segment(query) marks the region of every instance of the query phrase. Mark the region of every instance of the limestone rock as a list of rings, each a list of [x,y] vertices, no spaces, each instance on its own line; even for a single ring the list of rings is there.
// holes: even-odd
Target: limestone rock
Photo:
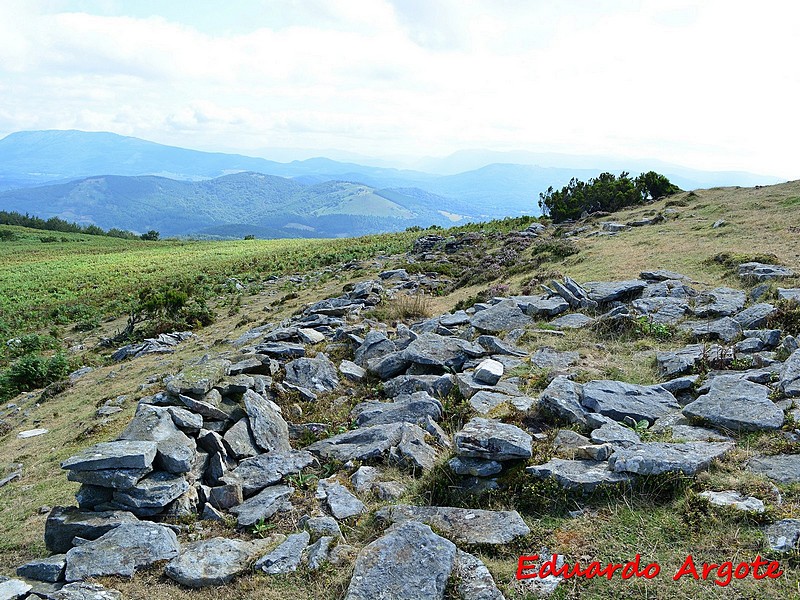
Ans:
[[[629,475],[612,471],[606,462],[587,460],[572,460],[553,458],[543,465],[528,466],[525,471],[538,478],[545,478],[552,477],[566,489],[576,489],[588,493],[593,492],[598,486],[623,484],[628,483],[631,479]]]
[[[172,415],[168,410],[155,406],[140,404],[133,419],[120,436],[120,440],[152,441],[156,442],[158,447],[155,465],[159,468],[172,473],[185,473],[190,472],[195,459],[196,443],[175,425]]]
[[[721,457],[733,448],[734,444],[721,442],[700,442],[668,443],[652,442],[639,444],[615,451],[609,460],[609,467],[617,473],[624,472],[642,475],[655,475],[667,472],[678,471],[688,475],[693,475],[699,471],[708,467],[713,460]]]
[[[157,443],[150,441],[132,441],[123,440],[119,441],[99,443],[84,450],[78,454],[62,462],[61,468],[76,471],[108,469],[149,469],[156,455],[157,449]]]
[[[253,437],[258,447],[267,452],[279,452],[291,450],[289,441],[288,426],[281,414],[279,407],[274,403],[249,389],[243,396],[245,407]]]
[[[520,307],[517,301],[513,299],[506,299],[491,307],[485,310],[478,312],[471,317],[471,322],[472,326],[481,331],[491,333],[498,333],[504,331],[509,331],[529,324],[533,321],[530,316],[526,315]],[[568,304],[559,298],[559,299],[568,309]]]
[[[282,574],[296,571],[300,565],[304,551],[308,545],[310,537],[308,532],[305,531],[287,536],[285,541],[272,551],[258,560],[255,565],[254,569],[259,569],[268,574]]]
[[[435,421],[441,420],[443,409],[440,401],[433,398],[425,392],[421,391],[395,398],[393,402],[385,402],[369,401],[360,403],[354,407],[352,413],[358,426],[365,426],[403,422],[412,423],[423,425],[429,417]]]
[[[540,396],[540,402],[542,407],[557,417],[564,419],[569,422],[584,426],[587,424],[586,418],[587,410],[582,406],[583,389],[582,385],[574,382],[563,376],[559,376],[554,378]]]
[[[759,513],[763,513],[765,509],[763,501],[753,497],[745,496],[737,491],[733,490],[728,490],[719,492],[711,491],[705,491],[698,494],[700,496],[707,499],[710,503],[719,506],[729,506],[741,511]]]
[[[227,359],[207,359],[187,367],[175,376],[167,380],[167,391],[174,396],[183,395],[189,395],[202,396],[208,393],[226,375],[231,364]]]
[[[342,520],[362,514],[366,512],[366,506],[345,487],[341,484],[337,482],[323,479],[319,481],[318,486],[317,497],[325,502],[334,517],[338,520]]]
[[[503,364],[493,359],[485,359],[476,367],[474,374],[475,379],[487,385],[495,385],[501,378],[504,372]]]
[[[800,482],[800,454],[789,454],[785,455],[763,456],[753,458],[748,461],[746,465],[747,469],[753,472],[762,474],[779,483],[788,484]]]
[[[779,389],[788,397],[800,397],[800,349],[794,351],[784,363],[780,371],[779,378]]]
[[[531,458],[531,451],[532,439],[530,435],[516,426],[482,418],[474,418],[465,425],[463,429],[455,434],[454,440],[456,455],[462,457],[469,457],[500,461]]]
[[[583,385],[582,406],[618,421],[623,421],[627,416],[637,421],[646,420],[651,423],[662,416],[680,408],[674,396],[661,386],[643,386],[616,381],[596,380]]]
[[[699,397],[683,409],[683,413],[689,417],[703,420],[717,426],[736,431],[754,431],[780,428],[784,420],[784,413],[769,399],[770,389],[766,386],[725,376],[714,378],[708,393]]]
[[[313,358],[298,358],[286,364],[286,374],[284,382],[295,385],[320,393],[331,392],[340,386],[336,368],[324,353],[319,353]]]
[[[289,499],[295,489],[284,485],[274,485],[266,488],[256,495],[241,504],[230,509],[230,512],[237,516],[238,527],[250,527],[262,519],[267,520],[279,511],[283,511],[290,508]]]
[[[264,454],[243,460],[231,473],[233,480],[240,482],[245,496],[250,496],[269,486],[279,483],[284,477],[301,471],[313,463],[315,459],[312,454],[306,451],[297,451],[291,450],[287,451]]]
[[[434,333],[423,333],[403,351],[403,356],[406,361],[419,365],[433,367],[441,369],[451,369],[459,371],[465,362],[470,358],[481,356],[485,352],[482,347],[470,343],[462,339],[438,335]]]
[[[236,576],[247,570],[251,561],[259,555],[272,540],[268,539],[251,542],[218,537],[189,543],[183,547],[179,556],[171,560],[165,569],[165,575],[184,586],[195,588],[227,584]]]
[[[54,553],[65,553],[74,546],[72,542],[75,537],[90,540],[94,540],[122,524],[138,523],[138,519],[130,512],[120,511],[102,511],[98,512],[82,510],[74,507],[54,507],[47,518],[44,538],[47,549]]]
[[[504,596],[497,587],[491,574],[482,561],[473,555],[458,549],[455,562],[453,574],[456,579],[456,590],[462,600],[505,600]]]
[[[799,549],[800,543],[800,520],[796,519],[784,519],[769,526],[765,529],[765,536],[770,549],[777,552],[788,552]]]

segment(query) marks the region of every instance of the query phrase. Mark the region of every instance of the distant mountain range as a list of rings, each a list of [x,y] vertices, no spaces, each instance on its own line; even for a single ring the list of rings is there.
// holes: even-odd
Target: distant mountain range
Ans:
[[[333,237],[402,229],[412,225],[441,225],[538,212],[537,195],[549,186],[560,187],[574,177],[586,179],[609,169],[609,159],[579,157],[524,153],[494,153],[486,151],[465,151],[444,159],[429,159],[420,163],[437,173],[370,166],[319,158],[283,163],[235,154],[199,152],[105,132],[58,131],[16,132],[0,140],[0,191],[0,209],[27,212],[46,218],[53,216],[106,228],[116,227],[139,232],[155,229],[166,235],[196,235],[237,238],[250,233],[259,237]],[[780,182],[777,178],[746,173],[696,171],[671,165],[638,163],[617,168],[635,173],[652,169],[662,172],[683,189],[729,185],[747,186]],[[455,172],[460,164],[475,167],[461,172]]]

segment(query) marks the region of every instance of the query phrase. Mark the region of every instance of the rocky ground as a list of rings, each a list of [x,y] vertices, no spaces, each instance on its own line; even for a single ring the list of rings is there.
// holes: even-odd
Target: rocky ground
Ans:
[[[653,268],[630,280],[577,282],[566,276],[541,281],[526,295],[495,295],[436,316],[415,319],[412,303],[447,288],[457,275],[397,268],[346,286],[341,294],[310,303],[282,322],[250,329],[222,348],[185,364],[138,401],[135,415],[116,439],[89,446],[61,463],[68,480],[80,484],[75,506],[56,506],[47,515],[44,539],[50,555],[19,566],[15,576],[0,581],[0,598],[100,599],[123,597],[108,577],[131,577],[141,572],[170,579],[178,589],[229,585],[240,577],[263,573],[260,585],[269,586],[271,577],[338,570],[348,573],[342,596],[348,599],[401,598],[495,599],[555,595],[567,584],[557,577],[519,581],[488,568],[503,559],[514,571],[519,554],[549,554],[531,530],[532,506],[562,502],[574,517],[592,513],[594,499],[667,485],[689,486],[706,511],[717,506],[757,522],[763,533],[762,554],[795,558],[800,540],[800,518],[779,518],[784,494],[800,481],[800,432],[793,429],[800,416],[793,399],[800,396],[800,343],[779,325],[788,300],[800,298],[800,289],[782,286],[795,275],[785,266],[750,262],[736,265],[739,287],[708,287],[679,273]],[[610,340],[651,338],[663,341],[655,355],[656,385],[587,377],[586,352],[558,346],[561,339],[584,332],[601,351]],[[435,235],[420,237],[406,264],[452,262],[453,242]],[[712,485],[700,475],[720,469],[751,474],[763,483],[758,497]],[[115,358],[135,361],[149,352],[167,352],[188,337],[179,334],[121,350]],[[626,229],[660,222],[626,224],[609,222],[589,231],[573,228],[572,236],[625,234]],[[509,248],[528,245],[553,233],[538,224],[509,237]],[[771,435],[779,451],[741,457],[756,435]]]

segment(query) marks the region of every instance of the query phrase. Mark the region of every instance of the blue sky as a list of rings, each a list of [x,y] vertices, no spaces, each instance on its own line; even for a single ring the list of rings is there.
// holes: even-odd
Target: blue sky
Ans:
[[[461,149],[521,150],[659,159],[701,169],[735,169],[800,179],[796,148],[800,125],[795,106],[800,95],[800,37],[796,33],[800,6],[790,1],[580,0],[378,0],[76,1],[0,0],[0,135],[23,129],[63,129],[104,130],[187,147],[263,154],[269,148],[336,149],[360,155],[392,157],[442,156]]]

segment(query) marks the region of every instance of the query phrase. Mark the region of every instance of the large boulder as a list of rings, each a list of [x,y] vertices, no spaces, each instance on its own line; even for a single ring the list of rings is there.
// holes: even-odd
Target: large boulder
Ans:
[[[248,389],[243,396],[244,405],[254,439],[259,448],[266,452],[279,452],[291,450],[289,440],[288,426],[281,414],[280,409],[275,403]]]
[[[413,600],[442,600],[452,571],[457,550],[452,542],[433,533],[429,526],[413,521],[407,521],[395,525],[382,537],[364,547],[357,558],[353,575],[345,597],[346,600],[375,600],[379,598]]]
[[[531,458],[532,439],[530,435],[516,426],[484,418],[476,417],[469,421],[454,437],[455,452],[457,456],[477,458],[500,461]]]
[[[157,452],[158,444],[152,441],[134,441],[122,440],[120,441],[99,443],[84,450],[61,463],[61,468],[76,471],[85,471],[107,469],[150,469]]]
[[[123,440],[152,441],[157,442],[158,448],[155,463],[156,467],[171,473],[186,473],[190,471],[195,460],[196,444],[194,440],[188,436],[175,425],[172,415],[167,409],[150,405],[140,404],[133,419],[119,437]]]
[[[443,536],[458,544],[476,544],[499,545],[507,544],[530,533],[530,529],[516,511],[499,511],[433,506],[416,506],[400,504],[389,506],[379,510],[375,515],[378,520],[394,523],[409,521],[417,521],[431,526]]]
[[[581,402],[583,394],[582,385],[571,380],[564,376],[557,376],[550,383],[540,396],[540,405],[555,416],[564,419],[569,422],[583,426],[587,426],[586,411]]]
[[[147,566],[159,561],[172,559],[179,554],[180,548],[176,535],[170,528],[150,522],[139,522],[120,525],[97,539],[73,548],[67,552],[66,561],[65,579],[70,582],[103,576],[122,576],[131,577],[138,568]]]
[[[741,311],[744,306],[747,297],[743,291],[725,287],[719,287],[700,294],[696,299],[693,309],[693,313],[697,316],[703,318],[712,317],[716,316],[721,317],[731,316]]]
[[[484,349],[459,338],[447,337],[432,333],[423,333],[408,346],[402,353],[403,357],[407,362],[440,369],[460,371],[463,365],[468,359],[481,356],[485,353]]]
[[[324,393],[333,391],[340,386],[335,366],[324,353],[319,353],[313,358],[298,358],[286,364],[286,375],[284,381],[290,384],[302,387],[311,391]]]
[[[582,405],[588,409],[606,416],[618,421],[623,421],[627,416],[637,421],[644,420],[653,423],[656,419],[681,408],[673,395],[661,386],[645,386],[610,380],[594,380],[583,385]]]
[[[179,373],[167,380],[167,391],[174,396],[185,395],[204,396],[227,375],[231,362],[224,359],[209,359],[205,358],[194,365],[187,366]]]
[[[784,420],[784,412],[769,399],[770,389],[766,386],[735,378],[721,376],[713,379],[709,392],[684,407],[683,413],[690,418],[701,419],[717,426],[736,431],[754,431],[780,428]]]

